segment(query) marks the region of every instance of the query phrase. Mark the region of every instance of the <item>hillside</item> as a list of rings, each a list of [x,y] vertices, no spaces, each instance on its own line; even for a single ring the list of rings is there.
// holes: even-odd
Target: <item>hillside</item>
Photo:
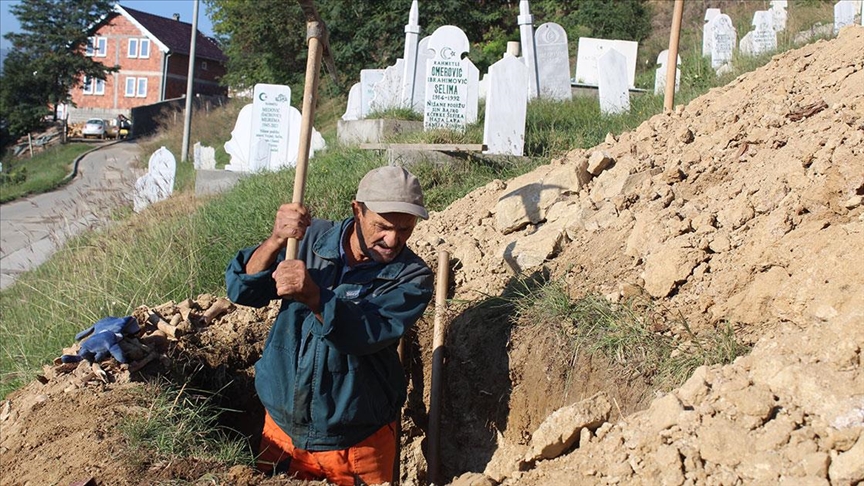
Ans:
[[[514,180],[490,182],[420,224],[413,237],[415,250],[433,265],[441,248],[451,252],[452,286],[442,438],[443,476],[455,484],[857,484],[864,480],[864,378],[860,354],[864,341],[864,262],[859,255],[864,229],[864,28],[850,27],[834,38],[779,55],[766,65],[667,114],[655,116],[633,130],[589,150],[578,150]],[[235,484],[286,484],[286,478],[265,479],[240,466],[227,471],[196,461],[130,463],[124,460],[127,448],[116,428],[124,417],[152,413],[141,405],[149,389],[136,373],[106,365],[111,380],[100,381],[87,366],[71,371],[47,367],[44,378],[11,395],[0,411],[0,474],[3,484],[55,484],[93,477],[98,484],[153,484],[179,480]],[[595,294],[613,302],[646,301],[658,315],[653,332],[676,338],[685,356],[703,334],[729,324],[754,350],[728,366],[699,367],[683,386],[655,396],[642,377],[617,375],[610,363],[573,349],[563,349],[556,327],[516,325],[507,318],[514,312],[495,300],[520,284],[516,273],[562,283],[573,300]],[[189,376],[199,386],[222,387],[237,411],[228,422],[252,437],[261,417],[249,381],[274,312],[239,308],[170,344],[165,359],[150,366]],[[418,325],[411,391],[403,422],[402,484],[424,484],[432,318]],[[203,314],[215,298],[202,295],[185,310]],[[157,308],[168,319],[185,311],[172,301]]]

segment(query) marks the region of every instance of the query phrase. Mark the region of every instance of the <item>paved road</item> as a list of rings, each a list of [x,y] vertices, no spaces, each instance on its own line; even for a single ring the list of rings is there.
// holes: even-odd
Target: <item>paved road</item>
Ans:
[[[14,282],[18,275],[43,263],[72,236],[84,230],[98,227],[110,221],[110,212],[119,206],[130,202],[138,172],[133,167],[137,152],[137,145],[127,141],[108,145],[88,154],[80,161],[76,178],[69,184],[55,191],[0,205],[0,289],[6,288]]]

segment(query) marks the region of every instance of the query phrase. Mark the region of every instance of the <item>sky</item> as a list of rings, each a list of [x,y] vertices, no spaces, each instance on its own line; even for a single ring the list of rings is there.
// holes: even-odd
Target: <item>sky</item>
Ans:
[[[119,0],[120,5],[134,9],[169,18],[175,13],[179,13],[181,21],[192,23],[195,0]],[[16,18],[8,11],[11,6],[17,4],[19,0],[0,0],[0,34],[4,35],[11,31],[19,31],[20,26]],[[212,22],[207,16],[205,3],[200,1],[198,9],[198,30],[208,36],[213,36]],[[4,38],[0,38],[0,48],[7,49],[11,48],[9,41]]]

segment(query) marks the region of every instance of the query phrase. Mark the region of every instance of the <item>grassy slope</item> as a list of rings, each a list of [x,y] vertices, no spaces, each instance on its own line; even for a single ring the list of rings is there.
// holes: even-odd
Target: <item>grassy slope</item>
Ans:
[[[294,174],[293,169],[246,178],[232,191],[211,199],[197,199],[188,190],[194,186],[194,171],[189,162],[178,167],[178,195],[139,214],[133,214],[113,228],[79,236],[38,269],[21,276],[16,284],[0,293],[0,396],[28,382],[39,368],[72,343],[74,334],[106,315],[129,315],[135,307],[194,297],[201,293],[224,293],[223,273],[225,264],[238,248],[256,243],[268,235],[277,206],[289,200]],[[607,133],[627,131],[662,109],[662,98],[646,95],[633,100],[632,112],[619,116],[601,116],[594,100],[579,98],[567,103],[534,102],[529,107],[525,148],[533,157],[520,160],[468,159],[447,167],[422,165],[411,168],[423,183],[431,209],[442,209],[457,198],[494,178],[509,179],[573,148],[597,145]],[[343,218],[358,181],[368,169],[388,162],[376,153],[337,146],[334,140],[336,123],[345,100],[335,97],[321,103],[316,121],[330,147],[311,160],[307,188],[307,203],[319,218]],[[225,108],[195,115],[191,139],[220,149],[229,136],[240,105],[232,104]],[[681,105],[713,86],[725,84],[736,74],[715,78],[705,60],[685,53],[682,69],[682,90],[675,100]],[[183,130],[180,123],[169,120],[158,137],[141,143],[145,155],[163,145],[178,153]],[[482,132],[482,120],[456,140],[479,142]],[[739,62],[739,71],[750,70],[767,61],[769,56]],[[438,133],[423,135],[429,141],[443,141],[454,134]],[[803,13],[819,12],[825,8],[819,4]],[[334,93],[325,83],[324,96]],[[796,23],[790,11],[790,27]],[[224,165],[226,156],[217,154]]]

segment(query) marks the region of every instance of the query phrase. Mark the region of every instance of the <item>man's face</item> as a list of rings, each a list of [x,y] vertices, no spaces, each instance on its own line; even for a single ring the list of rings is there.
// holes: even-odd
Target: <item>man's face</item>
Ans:
[[[404,213],[376,213],[368,209],[361,203],[355,201],[352,205],[356,222],[356,234],[362,251],[375,261],[381,263],[389,263],[400,253],[413,232],[417,222],[417,216]]]

